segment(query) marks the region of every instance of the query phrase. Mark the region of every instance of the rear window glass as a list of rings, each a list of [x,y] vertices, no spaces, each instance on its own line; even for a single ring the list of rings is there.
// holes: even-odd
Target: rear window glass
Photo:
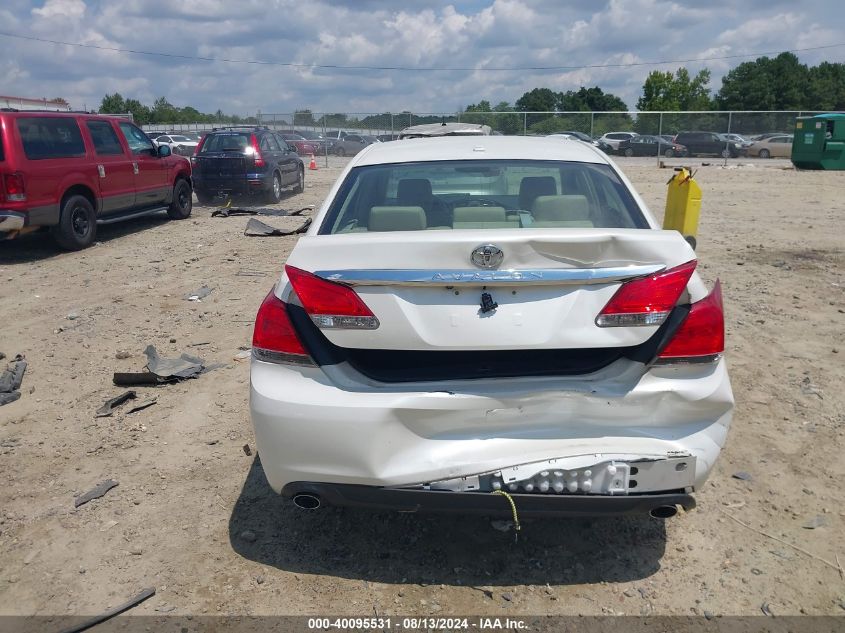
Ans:
[[[609,165],[557,161],[485,160],[481,161],[446,161],[363,166],[352,170],[341,186],[320,229],[321,235],[353,232],[464,229],[565,228],[649,228],[630,192]]]
[[[85,155],[85,148],[79,127],[75,119],[71,118],[47,117],[21,117],[16,120],[25,155],[31,160],[77,157]]]
[[[225,133],[221,134],[216,134],[208,135],[201,149],[200,153],[224,152],[228,151],[239,152],[243,152],[250,143],[250,136],[244,133]]]

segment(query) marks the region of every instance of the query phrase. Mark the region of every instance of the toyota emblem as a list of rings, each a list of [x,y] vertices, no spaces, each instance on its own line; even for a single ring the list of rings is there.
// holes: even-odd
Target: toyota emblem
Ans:
[[[504,256],[503,250],[494,245],[490,244],[486,244],[476,247],[471,254],[470,259],[473,264],[481,268],[485,268],[489,269],[496,268],[502,263]]]

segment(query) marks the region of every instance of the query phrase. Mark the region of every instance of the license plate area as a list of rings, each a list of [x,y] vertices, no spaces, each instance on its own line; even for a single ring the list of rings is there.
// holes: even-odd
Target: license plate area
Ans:
[[[554,459],[542,462],[513,466],[489,473],[430,483],[427,487],[437,490],[492,492],[498,490],[523,494],[572,494],[623,495],[692,489],[695,475],[695,456],[651,457],[586,455],[575,457]]]

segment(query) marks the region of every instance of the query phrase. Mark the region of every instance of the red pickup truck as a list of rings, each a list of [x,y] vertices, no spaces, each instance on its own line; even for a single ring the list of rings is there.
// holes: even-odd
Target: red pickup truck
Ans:
[[[35,112],[0,110],[0,240],[47,226],[61,248],[76,250],[89,246],[95,239],[97,226],[164,211],[173,219],[186,219],[192,211],[191,162],[185,157],[172,155],[169,146],[156,146],[140,128],[125,118],[82,113]]]

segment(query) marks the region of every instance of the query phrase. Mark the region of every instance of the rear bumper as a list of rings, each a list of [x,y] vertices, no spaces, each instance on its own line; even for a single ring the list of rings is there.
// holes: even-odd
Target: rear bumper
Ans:
[[[732,417],[733,399],[724,359],[707,366],[655,367],[643,374],[641,364],[631,362],[622,373],[612,366],[588,377],[479,380],[433,385],[419,383],[389,385],[343,382],[342,367],[298,367],[274,364],[252,359],[250,411],[263,468],[272,489],[281,493],[291,482],[313,482],[389,488],[410,487],[508,469],[515,466],[576,457],[597,464],[613,460],[631,463],[637,460],[664,460],[677,456],[695,457],[693,476],[682,479],[665,478],[648,493],[697,490],[704,484],[725,442]]]
[[[24,228],[27,223],[27,215],[24,213],[13,211],[0,209],[0,233],[18,231]]]
[[[502,496],[482,493],[380,488],[360,485],[348,485],[313,482],[293,482],[284,487],[281,494],[287,498],[300,494],[310,494],[320,498],[321,503],[336,506],[357,507],[380,511],[451,513],[509,517],[513,515],[509,503]],[[686,510],[692,510],[696,505],[693,496],[683,493],[615,496],[511,494],[519,517],[542,516],[575,517],[615,516],[633,514],[646,514],[658,508],[680,505]]]
[[[237,177],[229,178],[205,178],[200,174],[194,172],[193,179],[194,188],[206,194],[222,194],[247,195],[266,191],[272,188],[272,174],[252,173]]]

